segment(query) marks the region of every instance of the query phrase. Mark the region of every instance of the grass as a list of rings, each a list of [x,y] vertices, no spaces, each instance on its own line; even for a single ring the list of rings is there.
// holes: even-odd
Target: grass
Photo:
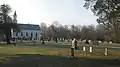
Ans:
[[[57,43],[57,44],[53,42],[50,42],[44,45],[30,46],[26,45],[22,46],[24,45],[19,45],[16,47],[14,47],[10,45],[3,46],[3,44],[0,48],[0,54],[7,54],[11,55],[14,54],[12,55],[17,54],[37,54],[50,55],[65,56],[65,57],[70,56],[70,43],[69,45],[65,45],[68,43],[64,42],[61,42]],[[104,47],[100,46],[100,47],[93,46],[93,51],[91,54],[89,51],[89,46],[86,46],[86,52],[83,52],[82,50],[82,46],[79,46],[79,50],[76,50],[75,52],[75,56],[78,57],[82,57],[99,59],[110,59],[119,58],[120,56],[120,51],[118,50],[112,49],[108,49],[108,56],[104,56]]]
[[[112,49],[112,48],[110,48],[111,46],[109,47],[109,49],[108,49],[108,56],[106,56],[104,55],[104,47],[106,47],[106,45],[101,45],[101,46],[93,46],[93,52],[92,53],[89,52],[89,46],[86,46],[86,52],[84,52],[82,51],[82,46],[79,46],[79,50],[75,50],[75,55],[77,57],[77,60],[70,60],[70,59],[68,59],[68,56],[70,56],[70,43],[67,43],[67,42],[60,42],[56,44],[55,42],[46,42],[46,44],[43,45],[42,44],[36,45],[33,44],[33,45],[25,45],[25,44],[23,44],[21,45],[19,44],[16,47],[13,47],[12,45],[0,45],[0,67],[3,67],[2,64],[5,64],[5,66],[4,67],[26,67],[26,65],[29,65],[27,67],[37,67],[35,65],[37,65],[38,67],[48,67],[49,66],[49,67],[68,67],[69,66],[69,67],[74,67],[75,65],[76,67],[93,67],[93,66],[91,66],[93,64],[92,62],[96,63],[96,64],[99,64],[95,66],[99,67],[102,63],[104,67],[104,64],[105,64],[105,67],[109,67],[109,65],[112,67],[112,66],[115,67],[116,66],[117,67],[116,64],[119,65],[118,67],[120,67],[120,63],[117,63],[117,62],[120,62],[120,61],[117,60],[115,60],[120,58],[120,50],[117,49]],[[114,60],[115,64],[114,63],[112,63],[113,65],[109,64],[109,62],[113,62]],[[111,60],[108,62],[108,60]],[[81,65],[79,65],[80,63]],[[7,64],[8,66],[6,66]],[[18,66],[19,64],[20,66]],[[106,66],[107,64],[108,66]],[[78,62],[80,62],[78,63]],[[22,64],[22,63],[24,63]],[[40,65],[40,64],[42,64]],[[11,65],[9,66],[9,65]],[[108,46],[108,45],[107,45]],[[108,64],[109,64],[109,65]],[[33,65],[33,66],[32,66]],[[76,66],[77,65],[77,66]],[[90,66],[89,66],[90,65]],[[114,66],[115,65],[115,66]]]

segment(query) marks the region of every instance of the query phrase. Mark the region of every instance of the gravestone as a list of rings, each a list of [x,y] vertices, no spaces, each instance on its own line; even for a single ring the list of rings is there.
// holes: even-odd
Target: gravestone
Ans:
[[[86,49],[87,48],[83,47],[83,51],[86,51]]]
[[[101,42],[103,41],[98,41],[99,44],[103,43]]]
[[[92,52],[92,47],[90,47],[90,52]]]
[[[109,49],[105,48],[105,56],[109,55],[108,54],[108,50]]]
[[[108,42],[111,44],[112,44],[112,41]]]

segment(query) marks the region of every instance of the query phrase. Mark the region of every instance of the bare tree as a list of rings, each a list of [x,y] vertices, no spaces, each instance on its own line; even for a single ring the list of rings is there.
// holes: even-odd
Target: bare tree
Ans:
[[[44,39],[45,41],[46,37],[47,25],[45,23],[41,23],[40,26],[42,38],[41,37],[42,43],[43,44],[45,44]]]
[[[96,38],[96,30],[94,26],[95,25],[89,25],[87,26],[82,26],[81,33],[81,37],[82,39],[86,39],[95,40]]]
[[[96,26],[96,28],[97,36],[98,40],[103,41],[107,39],[105,39],[106,33],[106,31],[103,24],[100,24]]]

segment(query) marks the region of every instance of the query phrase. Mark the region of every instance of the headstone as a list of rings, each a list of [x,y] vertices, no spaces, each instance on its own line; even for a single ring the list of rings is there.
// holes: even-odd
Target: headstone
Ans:
[[[88,41],[90,45],[92,41],[90,40],[88,40]]]
[[[91,41],[92,40],[88,40],[89,44]]]
[[[112,42],[113,41],[108,42],[111,44]]]
[[[98,43],[103,43],[100,41],[98,41]]]
[[[90,52],[92,52],[92,47],[90,47]]]
[[[109,55],[108,54],[108,50],[109,49],[105,48],[105,56]]]
[[[86,51],[85,47],[83,47],[83,51]]]

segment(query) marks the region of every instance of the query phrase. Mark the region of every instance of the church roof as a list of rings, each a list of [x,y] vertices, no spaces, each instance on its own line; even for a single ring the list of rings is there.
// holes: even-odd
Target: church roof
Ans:
[[[19,31],[20,30],[40,30],[40,29],[39,25],[29,24],[18,24]]]

